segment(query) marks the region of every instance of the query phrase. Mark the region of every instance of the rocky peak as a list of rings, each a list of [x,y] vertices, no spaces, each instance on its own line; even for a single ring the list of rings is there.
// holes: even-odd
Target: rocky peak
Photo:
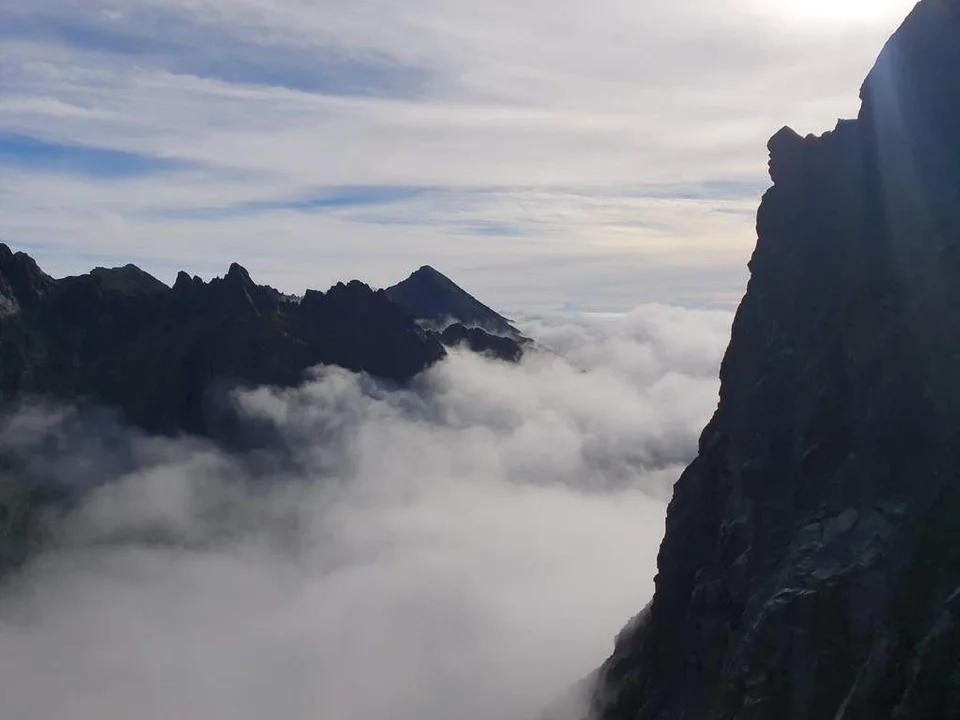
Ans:
[[[43,274],[29,258],[0,245],[0,306],[14,309],[0,321],[0,404],[12,403],[30,395],[43,395],[69,402],[90,402],[118,410],[126,419],[151,431],[201,434],[228,441],[236,429],[236,418],[231,416],[226,391],[238,385],[296,385],[313,365],[336,365],[403,383],[444,356],[443,345],[424,333],[403,310],[384,295],[358,282],[338,285],[327,293],[308,291],[302,303],[282,301],[279,291],[255,284],[244,268],[234,263],[224,277],[208,282],[180,272],[172,290],[134,265],[96,269],[84,275],[54,280]]]
[[[956,0],[929,0],[917,5],[898,32],[890,39],[861,89],[862,106],[859,117],[868,143],[878,185],[876,192],[884,194],[885,218],[891,241],[902,247],[913,245],[907,238],[939,236],[939,244],[950,244],[950,234],[960,212],[960,179],[956,174],[955,159],[960,153],[960,79],[955,75],[960,59],[957,37],[960,32],[960,3]]]
[[[782,182],[799,174],[803,159],[804,139],[792,129],[788,127],[784,127],[773,136],[768,143],[768,149],[770,154],[769,171],[773,182]]]
[[[6,244],[0,243],[0,317],[16,314],[22,309],[30,309],[36,306],[42,296],[46,293],[53,281],[50,277],[43,273],[32,258],[21,252],[14,253]]]
[[[227,281],[242,284],[246,284],[253,283],[247,270],[239,264],[234,262],[229,267],[228,272],[225,278]]]
[[[130,296],[169,291],[168,287],[160,281],[133,264],[128,264],[122,267],[110,268],[96,267],[89,273],[89,277],[102,291],[123,296]]]
[[[419,280],[432,282],[451,283],[452,281],[430,265],[423,265],[414,272],[410,277]]]
[[[204,284],[201,278],[196,276],[192,277],[186,272],[182,270],[178,272],[173,288],[174,292],[179,293],[188,293],[198,286],[202,286]]]
[[[308,289],[304,294],[302,299],[299,305],[301,313],[309,313],[315,310],[322,308],[325,300],[325,294],[320,291]]]
[[[209,307],[216,308],[218,312],[241,315],[258,315],[272,313],[278,310],[277,298],[269,290],[254,283],[248,271],[237,263],[232,263],[225,276],[213,280],[207,284],[201,284],[201,293],[207,300]]]
[[[444,327],[453,322],[458,322],[466,326],[479,327],[490,333],[519,338],[521,334],[505,318],[469,294],[440,272],[425,264],[405,280],[385,290],[391,300],[404,308],[410,316],[429,325]]]
[[[375,292],[367,284],[357,280],[352,280],[345,283],[339,282],[328,290],[327,296],[339,299],[344,299],[365,296],[369,296]]]

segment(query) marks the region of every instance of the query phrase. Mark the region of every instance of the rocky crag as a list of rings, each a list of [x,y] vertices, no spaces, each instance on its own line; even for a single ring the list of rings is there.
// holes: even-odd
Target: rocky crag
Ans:
[[[519,331],[510,324],[509,320],[476,299],[443,274],[429,266],[423,266],[403,281],[385,290],[392,300],[400,305],[414,318],[442,330],[452,323],[457,322],[468,328],[479,328],[490,334],[517,339],[522,337]]]
[[[454,322],[441,331],[428,329],[428,333],[437,339],[447,348],[464,347],[472,352],[484,355],[507,362],[516,363],[522,359],[525,351],[534,347],[533,342],[521,336],[511,337],[490,333],[478,327],[468,327],[459,322]]]
[[[527,350],[539,349],[531,339],[526,337],[504,317],[472,296],[443,274],[429,266],[423,266],[403,281],[385,290],[387,295],[407,311],[433,337],[447,347],[464,347],[471,351],[508,362],[519,362]]]
[[[308,291],[300,301],[291,301],[270,287],[255,284],[245,269],[234,263],[224,277],[207,282],[181,272],[172,289],[131,264],[121,268],[98,268],[87,274],[55,280],[42,272],[31,258],[0,244],[0,405],[8,405],[28,396],[71,402],[84,401],[120,411],[123,419],[152,432],[217,435],[224,420],[223,390],[238,386],[276,385],[289,386],[302,382],[308,369],[317,365],[336,365],[402,383],[446,355],[441,343],[423,330],[385,294],[356,281],[336,285],[326,292]]]
[[[960,0],[922,0],[886,46],[862,88],[860,115],[818,138],[783,129],[770,142],[772,186],[762,200],[748,290],[737,314],[722,370],[719,408],[701,436],[698,456],[678,481],[669,511],[653,602],[621,635],[595,686],[592,716],[604,720],[855,720],[960,718],[960,325],[952,320],[960,306]]]
[[[80,408],[50,440],[56,445],[70,442],[71,427],[80,438],[92,422],[108,436],[127,422],[149,433],[199,435],[256,463],[258,449],[271,448],[270,463],[283,462],[283,447],[272,427],[239,413],[230,396],[234,388],[267,385],[287,387],[303,382],[315,365],[336,365],[401,385],[445,356],[445,346],[461,347],[506,361],[517,362],[523,354],[518,340],[461,324],[475,320],[483,305],[445,278],[441,295],[422,298],[417,309],[431,317],[446,317],[452,324],[442,330],[425,327],[385,293],[355,281],[295,298],[254,283],[244,268],[234,263],[225,276],[207,282],[181,272],[171,288],[135,266],[96,269],[83,275],[55,280],[41,270],[33,259],[0,243],[0,441],[13,416],[7,413],[29,400]],[[59,508],[69,506],[79,490],[98,479],[78,480],[68,488],[49,477],[30,454],[46,452],[38,448],[9,448],[0,442],[0,577],[44,545]]]

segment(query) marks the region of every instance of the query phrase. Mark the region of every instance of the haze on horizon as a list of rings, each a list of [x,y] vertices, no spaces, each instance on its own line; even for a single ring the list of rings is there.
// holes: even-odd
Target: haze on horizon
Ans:
[[[646,301],[731,305],[742,291],[757,202],[767,184],[765,140],[785,123],[804,133],[830,129],[838,117],[856,114],[858,86],[886,38],[912,6],[910,0],[857,1],[643,0],[485,2],[300,0],[34,0],[0,3],[0,239],[31,254],[54,274],[72,274],[99,265],[133,262],[169,282],[180,267],[210,278],[239,260],[260,280],[292,293],[356,276],[378,286],[393,283],[423,263],[439,267],[488,303],[509,313],[564,308],[616,312]]]

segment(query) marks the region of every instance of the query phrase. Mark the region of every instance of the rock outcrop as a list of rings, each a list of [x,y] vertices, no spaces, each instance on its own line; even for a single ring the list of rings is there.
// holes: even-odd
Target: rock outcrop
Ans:
[[[17,314],[22,310],[31,311],[35,308],[40,299],[54,282],[52,278],[41,271],[33,259],[23,253],[14,253],[5,245],[0,242],[0,318]]]
[[[478,327],[491,334],[520,339],[522,334],[505,318],[473,297],[440,272],[429,266],[423,266],[403,281],[385,290],[387,295],[406,310],[415,319],[441,330],[453,323],[459,323],[467,327]]]
[[[960,308],[960,0],[923,0],[887,45],[863,87],[861,114],[819,138],[783,129],[770,142],[772,180],[758,214],[758,243],[750,265],[752,274],[721,370],[722,388],[717,412],[702,434],[698,456],[677,482],[660,553],[655,596],[647,614],[622,634],[594,689],[593,715],[602,720],[864,720],[960,718],[960,325],[951,320]]]
[[[172,289],[131,264],[121,268],[98,268],[87,274],[55,280],[44,274],[29,257],[0,244],[0,406],[33,395],[72,402],[85,400],[120,411],[124,419],[152,432],[215,435],[222,430],[224,407],[216,401],[224,388],[239,385],[295,385],[311,366],[336,365],[395,381],[406,381],[444,356],[443,346],[424,331],[382,291],[375,291],[358,281],[337,285],[324,293],[309,290],[300,302],[288,302],[277,290],[255,284],[245,269],[234,263],[224,277],[207,282],[180,272]]]
[[[442,331],[428,330],[428,332],[445,346],[450,348],[459,347],[464,347],[473,352],[506,362],[515,363],[519,362],[523,357],[525,347],[532,347],[532,341],[525,338],[517,338],[493,334],[477,327],[467,327],[460,323],[453,323]]]

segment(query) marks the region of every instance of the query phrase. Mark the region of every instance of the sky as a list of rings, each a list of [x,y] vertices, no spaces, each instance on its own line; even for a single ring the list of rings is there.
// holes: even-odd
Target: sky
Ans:
[[[132,261],[169,283],[181,268],[210,279],[238,260],[259,280],[295,294],[355,276],[375,286],[390,285],[424,264],[434,265],[493,306],[510,313],[564,309],[616,312],[649,300],[694,306],[735,304],[743,292],[758,200],[767,185],[765,140],[786,123],[803,133],[824,131],[857,111],[859,86],[886,39],[913,5],[909,0],[579,0],[29,0],[0,0],[0,241],[29,252],[54,276]]]

